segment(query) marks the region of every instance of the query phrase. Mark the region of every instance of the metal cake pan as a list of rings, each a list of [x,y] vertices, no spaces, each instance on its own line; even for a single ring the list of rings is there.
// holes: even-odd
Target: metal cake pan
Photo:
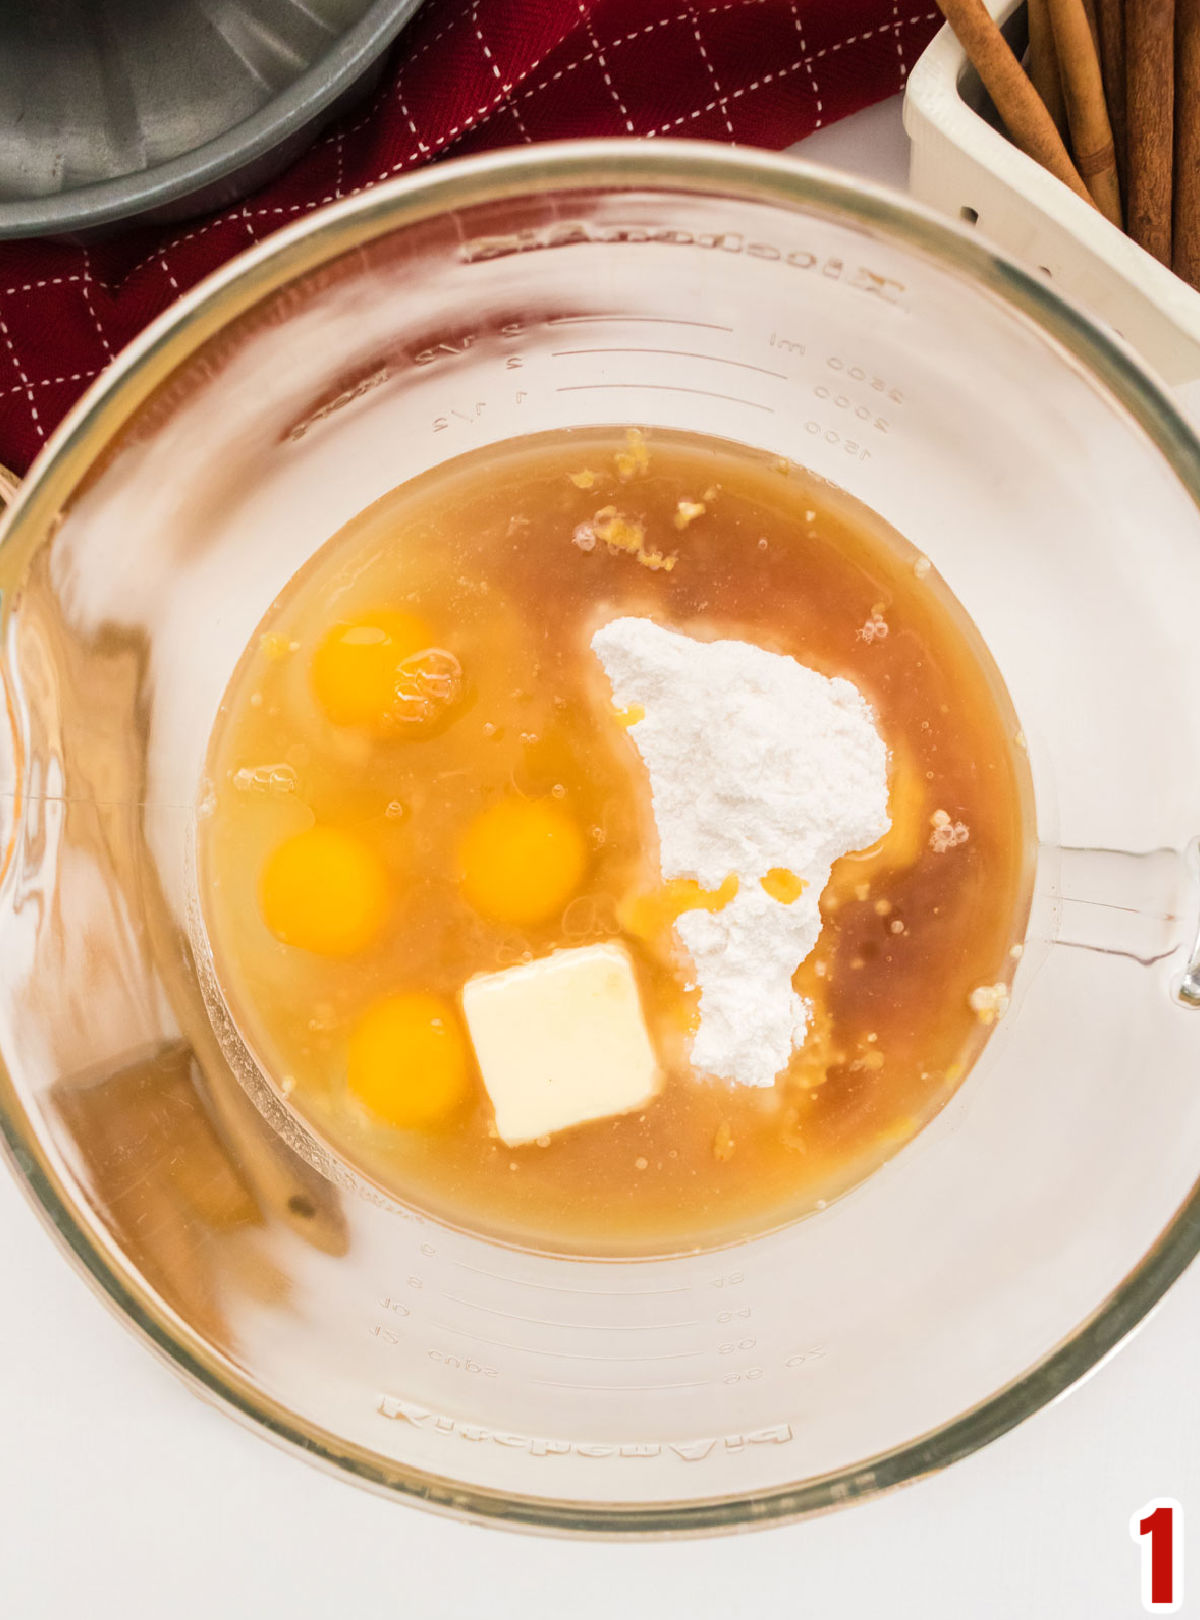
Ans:
[[[0,7],[0,238],[79,234],[121,222],[173,220],[227,204],[270,178],[300,152],[319,127],[379,75],[381,55],[420,6],[422,0],[44,0],[41,5]]]

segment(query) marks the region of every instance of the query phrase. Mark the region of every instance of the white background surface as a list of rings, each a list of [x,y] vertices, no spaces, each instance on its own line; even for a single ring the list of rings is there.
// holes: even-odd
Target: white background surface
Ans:
[[[395,1615],[414,1620],[712,1620],[746,1616],[766,1620],[1117,1620],[1140,1614],[1138,1550],[1127,1532],[1131,1513],[1154,1496],[1174,1496],[1200,1517],[1200,1407],[1194,1347],[1200,1344],[1200,1268],[1187,1275],[1131,1343],[1082,1387],[982,1453],[917,1487],[807,1524],[727,1540],[669,1545],[616,1546],[544,1541],[461,1526],[368,1495],[284,1455],[195,1398],[96,1300],[64,1261],[9,1176],[0,1175],[0,1615],[5,1620],[374,1620]],[[902,185],[907,166],[896,103],[890,103],[804,142],[804,155]],[[1200,1614],[1200,1564],[1193,1601],[1182,1612]]]

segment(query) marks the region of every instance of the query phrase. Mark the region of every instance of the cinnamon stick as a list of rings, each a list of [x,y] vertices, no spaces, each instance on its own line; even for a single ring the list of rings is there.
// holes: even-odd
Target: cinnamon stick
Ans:
[[[1012,141],[1087,202],[1092,199],[1069,155],[1051,116],[981,0],[937,0],[941,10],[965,50],[1005,124]]]
[[[1174,271],[1200,290],[1200,0],[1177,0],[1173,241],[1172,260]]]
[[[1164,264],[1172,264],[1172,179],[1174,136],[1174,38],[1175,0],[1125,0],[1126,115],[1128,136],[1128,174],[1127,215],[1129,235]]]
[[[1123,223],[1112,131],[1106,107],[1102,76],[1094,35],[1083,0],[1048,0],[1076,166],[1099,210],[1119,229]]]
[[[1105,97],[1116,153],[1118,178],[1124,198],[1127,186],[1126,154],[1127,142],[1126,118],[1124,27],[1123,0],[1097,0],[1097,13],[1100,59]]]
[[[1027,13],[1029,41],[1028,64],[1028,76],[1061,134],[1067,130],[1066,110],[1057,56],[1047,0],[1028,0]]]

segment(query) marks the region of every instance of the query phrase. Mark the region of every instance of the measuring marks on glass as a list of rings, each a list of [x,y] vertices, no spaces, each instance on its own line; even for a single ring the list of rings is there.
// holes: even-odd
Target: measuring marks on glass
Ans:
[[[647,1351],[556,1349],[496,1338],[475,1328],[470,1329],[431,1320],[431,1326],[513,1352],[567,1362],[645,1366],[655,1363],[687,1361],[704,1355],[704,1349],[698,1348]],[[629,1323],[603,1323],[565,1320],[510,1312],[447,1291],[442,1298],[469,1311],[536,1328],[558,1332],[598,1334],[694,1333],[707,1325],[700,1318]],[[622,1390],[654,1391],[703,1387],[709,1380],[703,1378],[636,1384],[590,1383],[572,1378],[532,1377],[531,1382],[559,1388],[595,1391]],[[662,1298],[691,1292],[689,1288],[619,1291],[525,1283],[546,1292],[607,1298],[640,1297]],[[508,1285],[521,1279],[501,1279]]]
[[[551,1387],[595,1392],[639,1390],[653,1392],[701,1387],[710,1380],[679,1371],[681,1376],[669,1376],[677,1365],[702,1360],[708,1352],[703,1340],[708,1322],[693,1309],[694,1287],[670,1283],[660,1287],[605,1288],[574,1282],[555,1282],[492,1272],[465,1262],[454,1261],[455,1270],[511,1290],[532,1290],[532,1298],[557,1299],[560,1307],[539,1315],[533,1305],[527,1313],[472,1297],[468,1291],[443,1292],[441,1298],[477,1319],[468,1326],[431,1321],[430,1325],[535,1361],[531,1382]],[[603,1301],[607,1311],[628,1300],[649,1319],[640,1321],[598,1321],[592,1311],[576,1319],[572,1314],[589,1300]],[[561,1345],[538,1344],[520,1336],[499,1337],[500,1324],[506,1322],[566,1338]],[[639,1383],[618,1374],[619,1382],[594,1382],[596,1374],[608,1366],[646,1370],[645,1381]],[[656,1377],[652,1369],[661,1366],[664,1377]],[[580,1363],[578,1377],[568,1369]],[[552,1364],[562,1364],[561,1374]]]
[[[595,314],[556,317],[546,325],[580,329],[580,340],[551,352],[551,359],[569,364],[625,360],[630,370],[643,363],[660,371],[655,379],[635,377],[555,383],[555,393],[641,392],[684,395],[741,406],[767,415],[796,414],[807,437],[858,462],[870,461],[893,431],[905,398],[901,390],[874,369],[839,354],[810,353],[808,342],[774,332],[753,340],[739,339],[737,355],[711,352],[715,347],[681,347],[640,343],[589,343],[587,329],[615,325],[701,330],[734,337],[734,328],[716,323],[694,322],[667,316],[632,316]],[[775,388],[735,393],[716,385],[730,380],[731,371],[783,385],[788,392]],[[681,362],[716,369],[694,381],[661,381],[662,369]],[[761,364],[746,357],[764,343],[776,365]],[[804,416],[806,404],[813,414]]]
[[[653,361],[681,360],[732,368],[786,382],[787,374],[738,359],[693,349],[658,347],[647,345],[585,344],[552,351],[551,359],[569,361],[588,360],[594,357],[629,357],[637,366],[640,356]],[[630,390],[689,395],[747,407],[773,415],[776,407],[765,400],[689,384],[647,380],[635,377],[617,381],[610,380],[555,384],[555,391],[559,394]],[[555,317],[547,325],[558,327],[588,327],[609,324],[650,326],[702,330],[733,336],[734,328],[716,323],[698,322],[663,316],[584,315]]]
[[[778,419],[784,441],[773,428],[764,435],[792,458],[836,480],[846,457],[857,464],[877,461],[897,430],[906,395],[880,368],[866,363],[861,354],[832,350],[836,338],[826,334],[820,343],[778,330],[747,332],[728,324],[674,316],[584,312],[536,320],[508,319],[488,328],[461,332],[414,355],[414,364],[455,376],[465,356],[484,359],[483,340],[500,342],[495,362],[511,378],[512,394],[492,395],[491,357],[471,379],[474,391],[440,398],[441,414],[432,418],[432,431],[492,435],[497,421],[493,407],[508,413],[514,431],[523,417],[537,428],[563,425],[552,408],[554,399],[628,399],[627,417],[637,417],[637,398],[657,399],[668,418],[677,418],[689,398],[697,402],[693,414],[673,425],[723,434],[729,407],[753,413],[753,420]],[[543,347],[548,332],[554,348]]]
[[[762,1331],[753,1306],[741,1292],[746,1280],[743,1271],[720,1271],[691,1284],[665,1280],[662,1287],[615,1288],[508,1274],[449,1257],[439,1257],[439,1267],[449,1266],[462,1280],[427,1289],[424,1276],[409,1275],[406,1296],[388,1295],[375,1302],[391,1319],[371,1326],[372,1335],[391,1345],[411,1344],[411,1331],[437,1334],[443,1342],[427,1347],[424,1356],[439,1367],[498,1377],[510,1357],[519,1357],[524,1381],[556,1389],[606,1393],[661,1393],[758,1381],[768,1370],[757,1361]],[[768,1354],[771,1364],[793,1369],[824,1356],[824,1347],[774,1345]],[[598,1312],[630,1315],[630,1309],[643,1315],[643,1321],[597,1319]],[[421,1255],[431,1259],[438,1255],[433,1243],[421,1243]],[[612,1369],[612,1379],[603,1381],[605,1369]],[[632,1302],[623,1314],[619,1302]]]
[[[552,350],[551,358],[557,360],[576,360],[599,356],[638,356],[692,360],[754,372],[783,381],[787,380],[785,374],[731,358],[701,351],[636,345],[588,345]],[[632,390],[691,395],[744,406],[774,415],[774,406],[764,401],[731,394],[724,391],[676,383],[657,382],[634,378],[630,380],[585,382],[555,385],[556,394]],[[552,327],[591,326],[610,324],[655,326],[709,331],[732,336],[734,328],[724,325],[663,316],[583,315],[554,317],[545,324]]]

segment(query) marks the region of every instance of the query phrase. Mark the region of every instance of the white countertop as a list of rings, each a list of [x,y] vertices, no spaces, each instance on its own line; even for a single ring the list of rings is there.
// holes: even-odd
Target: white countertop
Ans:
[[[589,1545],[533,1539],[467,1527],[369,1496],[272,1448],[193,1396],[101,1304],[67,1266],[12,1179],[0,1172],[0,1298],[0,1614],[10,1620],[297,1620],[329,1616],[341,1620],[551,1620],[659,1620],[667,1612],[688,1620],[859,1620],[1117,1620],[1139,1614],[1139,1552],[1127,1533],[1130,1514],[1154,1496],[1200,1504],[1200,1385],[1191,1375],[1200,1334],[1200,1268],[1185,1276],[1140,1333],[1080,1388],[983,1452],[918,1486],[807,1524],[718,1541],[642,1546]],[[906,162],[895,102],[810,138],[803,155],[902,185]]]

